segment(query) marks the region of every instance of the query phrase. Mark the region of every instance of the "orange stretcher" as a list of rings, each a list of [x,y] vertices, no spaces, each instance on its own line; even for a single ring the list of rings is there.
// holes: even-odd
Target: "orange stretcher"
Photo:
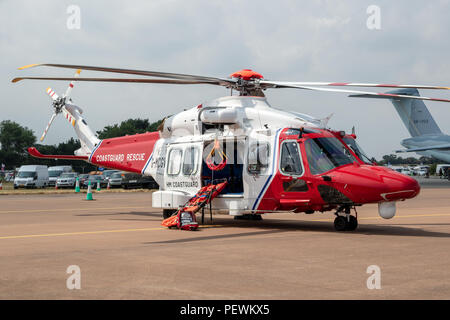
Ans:
[[[194,230],[198,228],[198,224],[195,218],[195,213],[211,202],[212,198],[213,199],[223,191],[226,186],[228,182],[226,181],[216,184],[210,184],[201,188],[186,204],[170,217],[166,219],[162,222],[162,226],[169,227],[167,228],[177,227],[178,229],[189,230]]]

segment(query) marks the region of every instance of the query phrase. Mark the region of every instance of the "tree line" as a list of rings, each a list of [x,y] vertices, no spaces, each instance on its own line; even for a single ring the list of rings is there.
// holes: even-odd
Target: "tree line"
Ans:
[[[35,146],[42,154],[58,154],[73,155],[75,150],[80,148],[80,140],[71,138],[64,142],[54,145],[45,145],[37,143],[37,138],[32,130],[13,121],[9,120],[0,121],[0,164],[5,164],[5,169],[9,170],[17,168],[23,165],[31,164],[52,166],[63,165],[72,165],[75,171],[80,172],[87,172],[98,169],[97,167],[81,160],[41,159],[35,158],[30,156],[27,151],[28,147]],[[103,139],[148,132],[156,131],[162,120],[151,122],[147,119],[141,119],[130,119],[123,121],[119,124],[109,125],[96,132],[100,140]]]

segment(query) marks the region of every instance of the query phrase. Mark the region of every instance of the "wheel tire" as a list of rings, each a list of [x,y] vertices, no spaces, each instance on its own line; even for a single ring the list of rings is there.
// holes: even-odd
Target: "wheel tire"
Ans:
[[[347,221],[346,217],[342,216],[339,216],[335,218],[334,222],[334,226],[336,231],[343,231],[347,230]]]
[[[347,221],[347,229],[348,231],[352,231],[356,230],[356,229],[358,226],[358,222],[356,217],[354,216],[350,216],[349,221]]]
[[[174,213],[178,210],[172,209],[163,209],[163,218],[166,219],[173,215],[173,213]]]

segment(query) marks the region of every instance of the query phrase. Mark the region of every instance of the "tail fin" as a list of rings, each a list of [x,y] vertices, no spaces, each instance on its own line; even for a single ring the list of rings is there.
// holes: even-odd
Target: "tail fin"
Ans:
[[[394,97],[391,101],[399,115],[412,137],[428,134],[443,134],[422,100],[410,99],[395,99]],[[397,94],[419,96],[419,93],[417,89],[411,89],[399,89],[388,92],[390,94]]]

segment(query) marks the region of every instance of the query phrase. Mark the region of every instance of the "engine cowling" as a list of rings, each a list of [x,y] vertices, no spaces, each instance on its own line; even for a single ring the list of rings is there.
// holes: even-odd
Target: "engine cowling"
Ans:
[[[234,108],[213,108],[215,109],[210,109],[204,110],[201,114],[200,118],[202,122],[207,123],[233,124],[238,122],[239,119],[237,110]]]

